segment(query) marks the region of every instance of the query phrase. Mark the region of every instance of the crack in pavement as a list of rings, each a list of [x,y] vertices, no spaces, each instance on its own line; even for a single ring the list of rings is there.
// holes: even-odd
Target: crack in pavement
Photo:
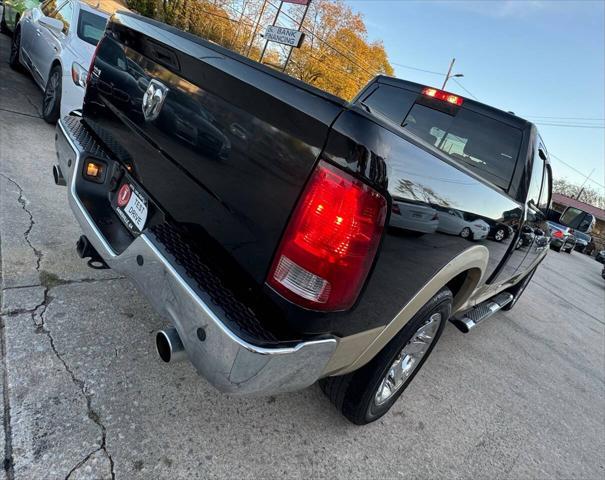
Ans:
[[[26,242],[30,247],[34,253],[36,257],[36,271],[39,271],[42,258],[43,258],[43,253],[39,250],[34,247],[30,240],[29,236],[35,224],[32,212],[27,208],[27,202],[25,198],[23,189],[16,181],[4,174],[0,173],[0,175],[8,181],[16,186],[18,190],[19,194],[17,200],[21,207],[28,215],[30,224],[24,233],[24,238]]]
[[[29,226],[23,234],[24,239],[36,256],[36,269],[41,280],[41,286],[44,286],[44,292],[43,301],[35,307],[33,311],[29,311],[36,332],[45,334],[54,353],[70,376],[73,384],[77,387],[86,401],[87,415],[101,430],[101,442],[100,446],[88,454],[67,473],[66,480],[92,456],[97,452],[102,451],[109,460],[112,480],[115,480],[115,474],[114,461],[107,449],[107,430],[99,415],[92,406],[92,395],[86,391],[86,382],[78,378],[56,347],[55,340],[50,330],[46,327],[45,316],[47,310],[53,299],[50,293],[51,289],[60,285],[72,283],[86,283],[86,279],[82,281],[69,281],[61,279],[40,269],[41,262],[43,258],[43,252],[34,247],[29,236],[35,224],[34,216],[27,207],[23,188],[13,179],[4,174],[0,173],[2,177],[16,186],[19,193],[17,201],[29,217]],[[12,433],[10,429],[10,403],[7,391],[8,384],[4,387],[5,415],[4,423],[6,440],[4,467],[7,474],[8,480],[14,480],[14,461],[12,449]],[[2,320],[2,340],[1,345],[4,370],[3,375],[3,381],[7,383],[5,348],[4,325]],[[35,321],[38,315],[39,322]]]
[[[25,97],[29,104],[33,107],[37,114],[38,119],[39,118],[42,118],[42,114],[37,105],[34,104],[28,94]]]
[[[32,320],[36,328],[36,333],[42,333],[46,335],[49,340],[50,345],[55,355],[63,365],[65,370],[70,376],[72,381],[80,391],[86,402],[88,418],[94,422],[101,429],[101,442],[100,446],[89,453],[69,471],[64,480],[69,479],[73,473],[86,463],[91,456],[100,451],[102,451],[109,460],[112,480],[115,480],[115,474],[114,461],[111,455],[107,449],[107,430],[99,415],[92,406],[92,397],[94,396],[87,392],[85,381],[78,378],[67,362],[59,352],[56,347],[54,338],[50,330],[46,328],[45,317],[47,310],[53,299],[48,292],[52,289],[47,287],[44,293],[44,301],[39,306],[40,312],[32,312]],[[40,323],[36,322],[36,313],[39,317]]]
[[[40,115],[34,115],[9,109],[4,108],[0,108],[0,112],[1,111],[13,114],[25,116],[31,118],[38,119],[42,119]]]

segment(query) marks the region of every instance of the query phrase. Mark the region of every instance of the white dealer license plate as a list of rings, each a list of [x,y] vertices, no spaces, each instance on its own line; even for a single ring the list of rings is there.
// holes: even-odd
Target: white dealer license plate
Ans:
[[[118,192],[117,203],[119,213],[122,218],[128,225],[132,229],[142,231],[146,223],[148,212],[148,206],[147,199],[130,184],[128,183],[124,183]]]

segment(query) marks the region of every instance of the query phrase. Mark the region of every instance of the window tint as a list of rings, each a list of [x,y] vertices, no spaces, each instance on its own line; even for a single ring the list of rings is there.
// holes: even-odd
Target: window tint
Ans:
[[[363,101],[363,104],[372,111],[378,111],[395,123],[399,125],[402,123],[403,119],[416,99],[418,94],[411,92],[407,90],[386,85],[379,85],[379,88],[373,92],[370,96]]]
[[[80,39],[92,45],[96,46],[104,32],[106,24],[106,18],[81,9],[78,21],[77,34]]]
[[[539,205],[544,169],[545,164],[539,154],[539,149],[536,149],[533,160],[531,175],[527,198],[527,202],[532,202],[536,207]]]
[[[541,210],[546,211],[550,206],[551,195],[552,185],[552,176],[550,168],[545,168],[545,171],[543,183],[538,204],[538,206]]]
[[[67,2],[66,4],[62,6],[54,17],[63,22],[63,33],[67,34],[69,30],[70,24],[72,19],[73,9],[71,2]]]
[[[416,103],[408,114],[403,123],[403,127],[446,153],[453,159],[470,168],[487,180],[504,189],[508,189],[516,163],[522,139],[522,131],[486,116],[461,108],[455,116]]]

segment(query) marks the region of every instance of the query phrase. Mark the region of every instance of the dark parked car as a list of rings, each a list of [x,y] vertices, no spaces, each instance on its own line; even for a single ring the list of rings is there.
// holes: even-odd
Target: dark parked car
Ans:
[[[410,383],[432,351],[448,319],[466,333],[498,310],[513,308],[547,251],[546,216],[551,196],[551,170],[546,149],[534,124],[509,113],[438,89],[384,76],[373,79],[351,104],[202,39],[140,16],[119,12],[111,18],[91,66],[82,115],[65,117],[57,125],[55,182],[68,185],[68,199],[83,232],[77,252],[96,268],[107,266],[132,278],[169,325],[155,336],[158,353],[165,362],[188,357],[200,374],[220,390],[238,395],[263,395],[305,388],[318,380],[326,395],[347,418],[358,425],[372,422],[385,414]],[[488,235],[489,225],[483,219],[512,228],[502,241],[469,242],[465,237]],[[460,224],[470,221],[478,230],[448,227],[442,209],[460,212]],[[518,232],[527,232],[517,249]],[[394,218],[398,211],[409,217]]]
[[[602,250],[598,252],[595,258],[599,263],[605,264],[605,250]]]
[[[573,229],[549,220],[547,223],[550,230],[551,236],[550,247],[554,250],[558,252],[562,251],[571,254],[576,244],[576,238]]]
[[[592,240],[591,236],[585,233],[578,231],[574,231],[574,236],[576,239],[576,243],[574,249],[580,252],[580,253],[584,253],[586,249]]]

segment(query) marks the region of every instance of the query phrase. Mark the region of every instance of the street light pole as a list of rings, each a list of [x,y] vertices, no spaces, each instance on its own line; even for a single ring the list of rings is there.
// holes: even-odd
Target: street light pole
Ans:
[[[451,74],[455,62],[455,58],[453,58],[451,62],[447,73],[443,83],[442,90],[445,90],[446,85],[449,79],[455,77],[459,78],[465,76],[462,74]]]

